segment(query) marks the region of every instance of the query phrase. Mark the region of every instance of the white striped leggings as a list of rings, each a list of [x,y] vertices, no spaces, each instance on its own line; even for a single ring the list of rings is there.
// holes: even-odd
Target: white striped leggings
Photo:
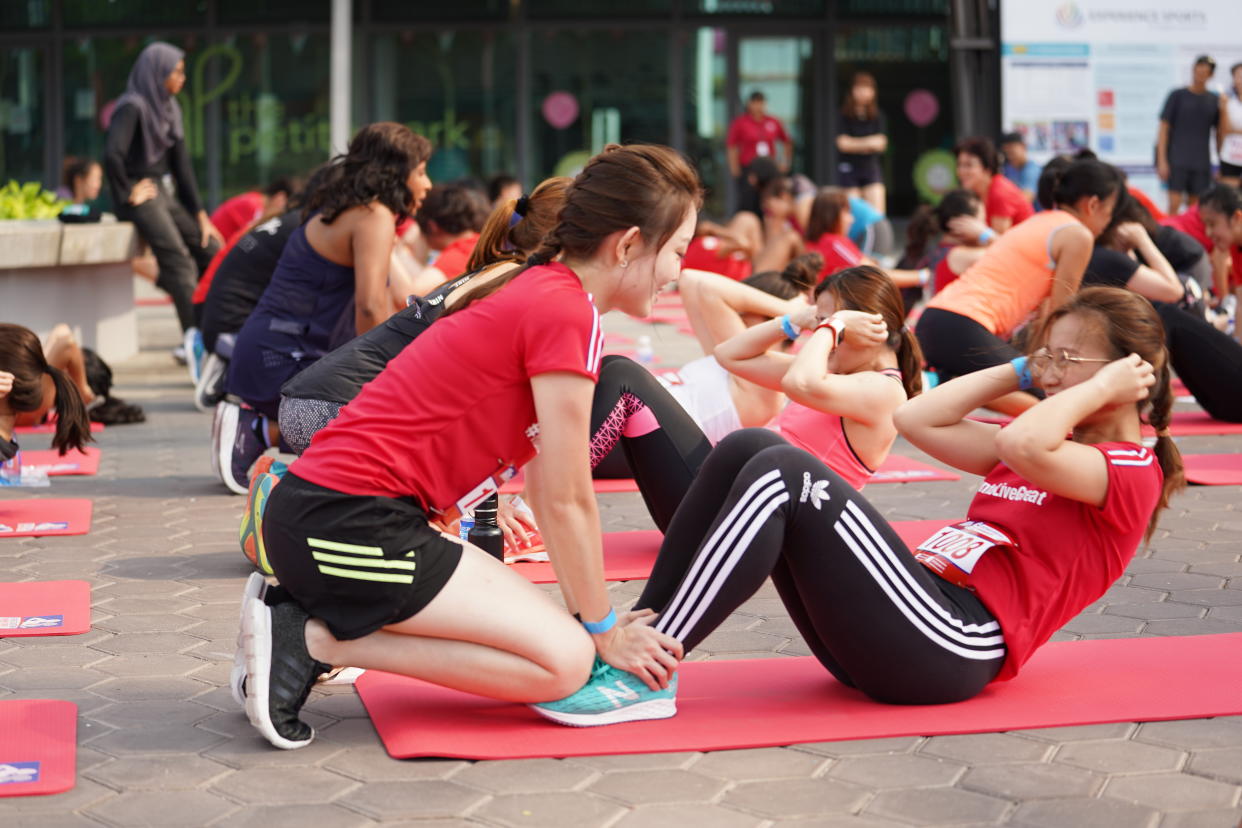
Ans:
[[[745,429],[726,437],[708,457],[671,521],[650,579],[635,607],[655,609],[660,615],[655,626],[692,649],[759,588],[770,574],[786,608],[816,658],[840,681],[881,702],[900,704],[952,703],[977,695],[995,676],[1004,662],[1005,648],[998,624],[973,592],[940,579],[919,563],[884,519],[855,489],[813,456],[764,429]]]

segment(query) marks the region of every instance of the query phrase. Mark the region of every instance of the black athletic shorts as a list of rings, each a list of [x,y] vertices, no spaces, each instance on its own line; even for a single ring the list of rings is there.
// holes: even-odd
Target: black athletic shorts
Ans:
[[[1195,168],[1173,165],[1170,169],[1167,184],[1170,191],[1174,192],[1185,193],[1189,196],[1197,197],[1203,193],[1211,186],[1212,176],[1210,168]]]
[[[1233,178],[1242,178],[1242,166],[1232,164],[1227,162],[1221,161],[1219,167],[1219,172],[1222,177]]]
[[[423,609],[446,584],[460,560],[462,548],[429,526],[425,512],[412,498],[348,495],[323,487],[287,473],[270,494],[264,513],[262,531],[268,557],[278,581],[311,616],[322,620],[338,640],[359,639],[385,626],[404,621]]]

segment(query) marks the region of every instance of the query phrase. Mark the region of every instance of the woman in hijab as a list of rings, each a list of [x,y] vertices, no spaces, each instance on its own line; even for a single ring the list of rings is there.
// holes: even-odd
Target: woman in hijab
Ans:
[[[118,99],[108,129],[104,160],[105,171],[118,218],[133,222],[145,242],[151,247],[160,268],[156,284],[172,297],[183,332],[195,326],[191,294],[222,240],[202,206],[185,142],[181,110],[175,96],[185,84],[184,51],[169,44],[155,41],[143,49],[130,73],[125,93]]]

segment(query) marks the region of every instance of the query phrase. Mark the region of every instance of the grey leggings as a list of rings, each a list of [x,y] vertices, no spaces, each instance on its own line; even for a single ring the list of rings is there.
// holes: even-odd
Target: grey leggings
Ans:
[[[309,446],[314,435],[338,415],[343,405],[339,403],[306,398],[282,396],[279,406],[279,426],[282,439],[298,456],[302,455]]]

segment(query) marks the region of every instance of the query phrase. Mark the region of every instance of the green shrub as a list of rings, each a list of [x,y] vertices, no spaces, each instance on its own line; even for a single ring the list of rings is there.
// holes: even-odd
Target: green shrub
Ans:
[[[29,182],[21,184],[15,180],[11,180],[0,191],[0,220],[52,219],[57,217],[70,202],[58,199],[54,193],[46,190],[37,182]]]

